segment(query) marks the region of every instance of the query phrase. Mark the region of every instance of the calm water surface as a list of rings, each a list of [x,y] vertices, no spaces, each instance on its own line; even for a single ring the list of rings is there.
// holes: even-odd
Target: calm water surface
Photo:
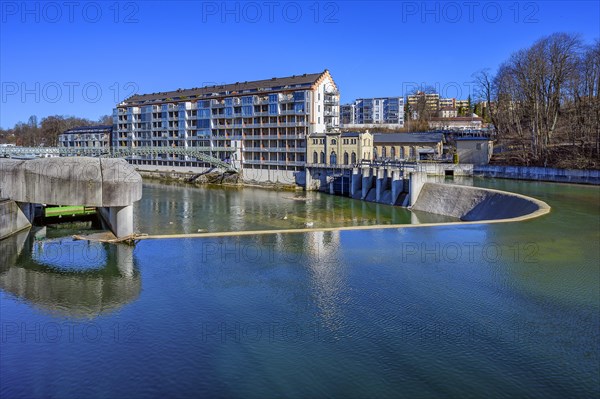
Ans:
[[[149,234],[165,234],[257,230],[298,229],[306,228],[356,226],[383,224],[403,224],[450,221],[458,219],[425,213],[414,214],[404,208],[353,200],[347,198],[315,192],[299,192],[277,191],[255,188],[198,188],[176,184],[146,183],[143,188],[143,198],[136,206],[135,225],[139,232]]]
[[[62,236],[69,232],[50,232],[41,240],[22,234],[0,242],[0,315],[1,319],[0,388],[1,397],[147,397],[154,396],[281,397],[595,397],[599,396],[600,308],[600,190],[596,187],[500,180],[474,180],[471,184],[524,193],[545,201],[553,208],[550,214],[527,222],[401,229],[267,235],[252,237],[144,241],[132,247],[76,242]],[[138,231],[152,233],[269,229],[297,227],[411,222],[411,214],[405,210],[312,193],[285,193],[260,190],[204,190],[148,183],[135,213]]]

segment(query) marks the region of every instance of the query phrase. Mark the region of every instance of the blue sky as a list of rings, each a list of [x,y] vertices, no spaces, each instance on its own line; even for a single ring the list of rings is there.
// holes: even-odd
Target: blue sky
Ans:
[[[7,128],[34,115],[73,115],[96,119],[101,115],[110,114],[115,104],[135,92],[146,93],[322,71],[328,68],[340,89],[343,103],[362,97],[402,95],[423,83],[436,87],[443,96],[466,98],[472,90],[472,73],[484,68],[496,69],[514,51],[530,45],[538,38],[559,31],[578,33],[587,44],[600,37],[600,7],[598,1],[465,1],[433,2],[410,1],[384,2],[332,1],[314,2],[272,0],[243,2],[207,1],[203,2],[115,1],[38,2],[0,1],[0,127]]]

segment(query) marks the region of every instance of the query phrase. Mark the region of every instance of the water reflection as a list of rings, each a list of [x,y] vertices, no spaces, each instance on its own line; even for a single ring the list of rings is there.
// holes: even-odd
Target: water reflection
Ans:
[[[305,236],[308,242],[310,260],[307,264],[311,275],[310,281],[315,303],[318,308],[318,314],[323,326],[333,333],[339,331],[342,327],[343,314],[340,307],[346,302],[343,297],[348,295],[347,282],[340,242],[340,231],[334,232],[318,232]]]
[[[312,304],[311,309],[318,321],[318,325],[324,329],[333,336],[342,329],[345,315],[341,308],[348,302],[349,292],[345,266],[346,262],[340,239],[341,231],[331,232],[313,232],[305,234],[275,234],[271,236],[258,236],[254,238],[244,238],[244,247],[256,246],[256,253],[267,253],[264,264],[272,263],[274,267],[280,271],[285,270],[294,270],[295,277],[288,286],[287,291],[283,296],[290,298],[289,306],[296,308],[308,303]],[[298,285],[298,279],[304,283]],[[303,309],[300,313],[304,313],[307,309]]]
[[[134,213],[134,224],[139,232],[150,234],[165,234],[234,231],[289,229],[353,226],[411,223],[411,212],[404,208],[373,203],[315,192],[286,192],[247,187],[241,189],[220,187],[216,188],[157,183],[144,183],[142,200],[137,203]]]
[[[83,241],[75,241],[67,237],[44,241],[37,241],[34,235],[25,231],[0,241],[0,289],[17,297],[30,304],[51,314],[75,318],[94,318],[102,314],[109,313],[138,298],[141,291],[141,279],[136,264],[133,247],[123,245],[93,244]]]

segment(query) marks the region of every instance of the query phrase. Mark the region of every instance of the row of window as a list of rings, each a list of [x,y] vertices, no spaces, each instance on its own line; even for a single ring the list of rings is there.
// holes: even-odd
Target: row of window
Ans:
[[[358,140],[358,139],[354,138],[350,139],[346,138],[342,140],[344,145],[353,144],[357,144]],[[312,140],[312,144],[316,145],[320,144],[324,144],[324,139],[322,138],[313,138]],[[364,139],[363,141],[363,145],[365,146],[369,146],[370,144],[370,139]],[[337,139],[331,139],[331,145],[337,145]]]
[[[352,152],[349,156],[348,152],[344,152],[343,159],[343,165],[357,164],[357,156],[355,152]],[[322,150],[319,155],[316,151],[313,154],[313,163],[318,164],[326,164],[325,154]],[[337,155],[335,151],[331,151],[329,158],[329,165],[337,165]]]
[[[396,153],[396,148],[392,146],[390,152],[389,156],[392,158],[395,158],[397,154]],[[382,147],[381,152],[381,156],[382,158],[386,158],[388,156],[386,147]],[[410,147],[409,150],[409,157],[414,157],[416,153],[415,147]],[[404,147],[400,147],[400,152],[399,156],[400,158],[404,158],[406,157],[405,153],[405,149]],[[375,157],[377,157],[377,148],[375,148],[374,151]]]

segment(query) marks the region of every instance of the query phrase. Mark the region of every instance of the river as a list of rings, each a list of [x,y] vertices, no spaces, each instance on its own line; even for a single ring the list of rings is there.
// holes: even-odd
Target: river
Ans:
[[[0,314],[1,320],[0,393],[2,397],[195,396],[260,398],[277,396],[298,397],[598,397],[600,338],[600,191],[598,187],[476,178],[468,184],[522,193],[543,200],[553,208],[549,215],[523,222],[324,232],[278,233],[240,237],[146,240],[133,247],[72,241],[68,231],[49,231],[44,239],[20,234],[0,243]],[[135,221],[138,232],[162,234],[406,223],[416,223],[408,210],[315,193],[276,192],[258,189],[217,189],[146,183],[142,199],[135,207]],[[444,221],[448,219],[419,214],[419,222]]]

